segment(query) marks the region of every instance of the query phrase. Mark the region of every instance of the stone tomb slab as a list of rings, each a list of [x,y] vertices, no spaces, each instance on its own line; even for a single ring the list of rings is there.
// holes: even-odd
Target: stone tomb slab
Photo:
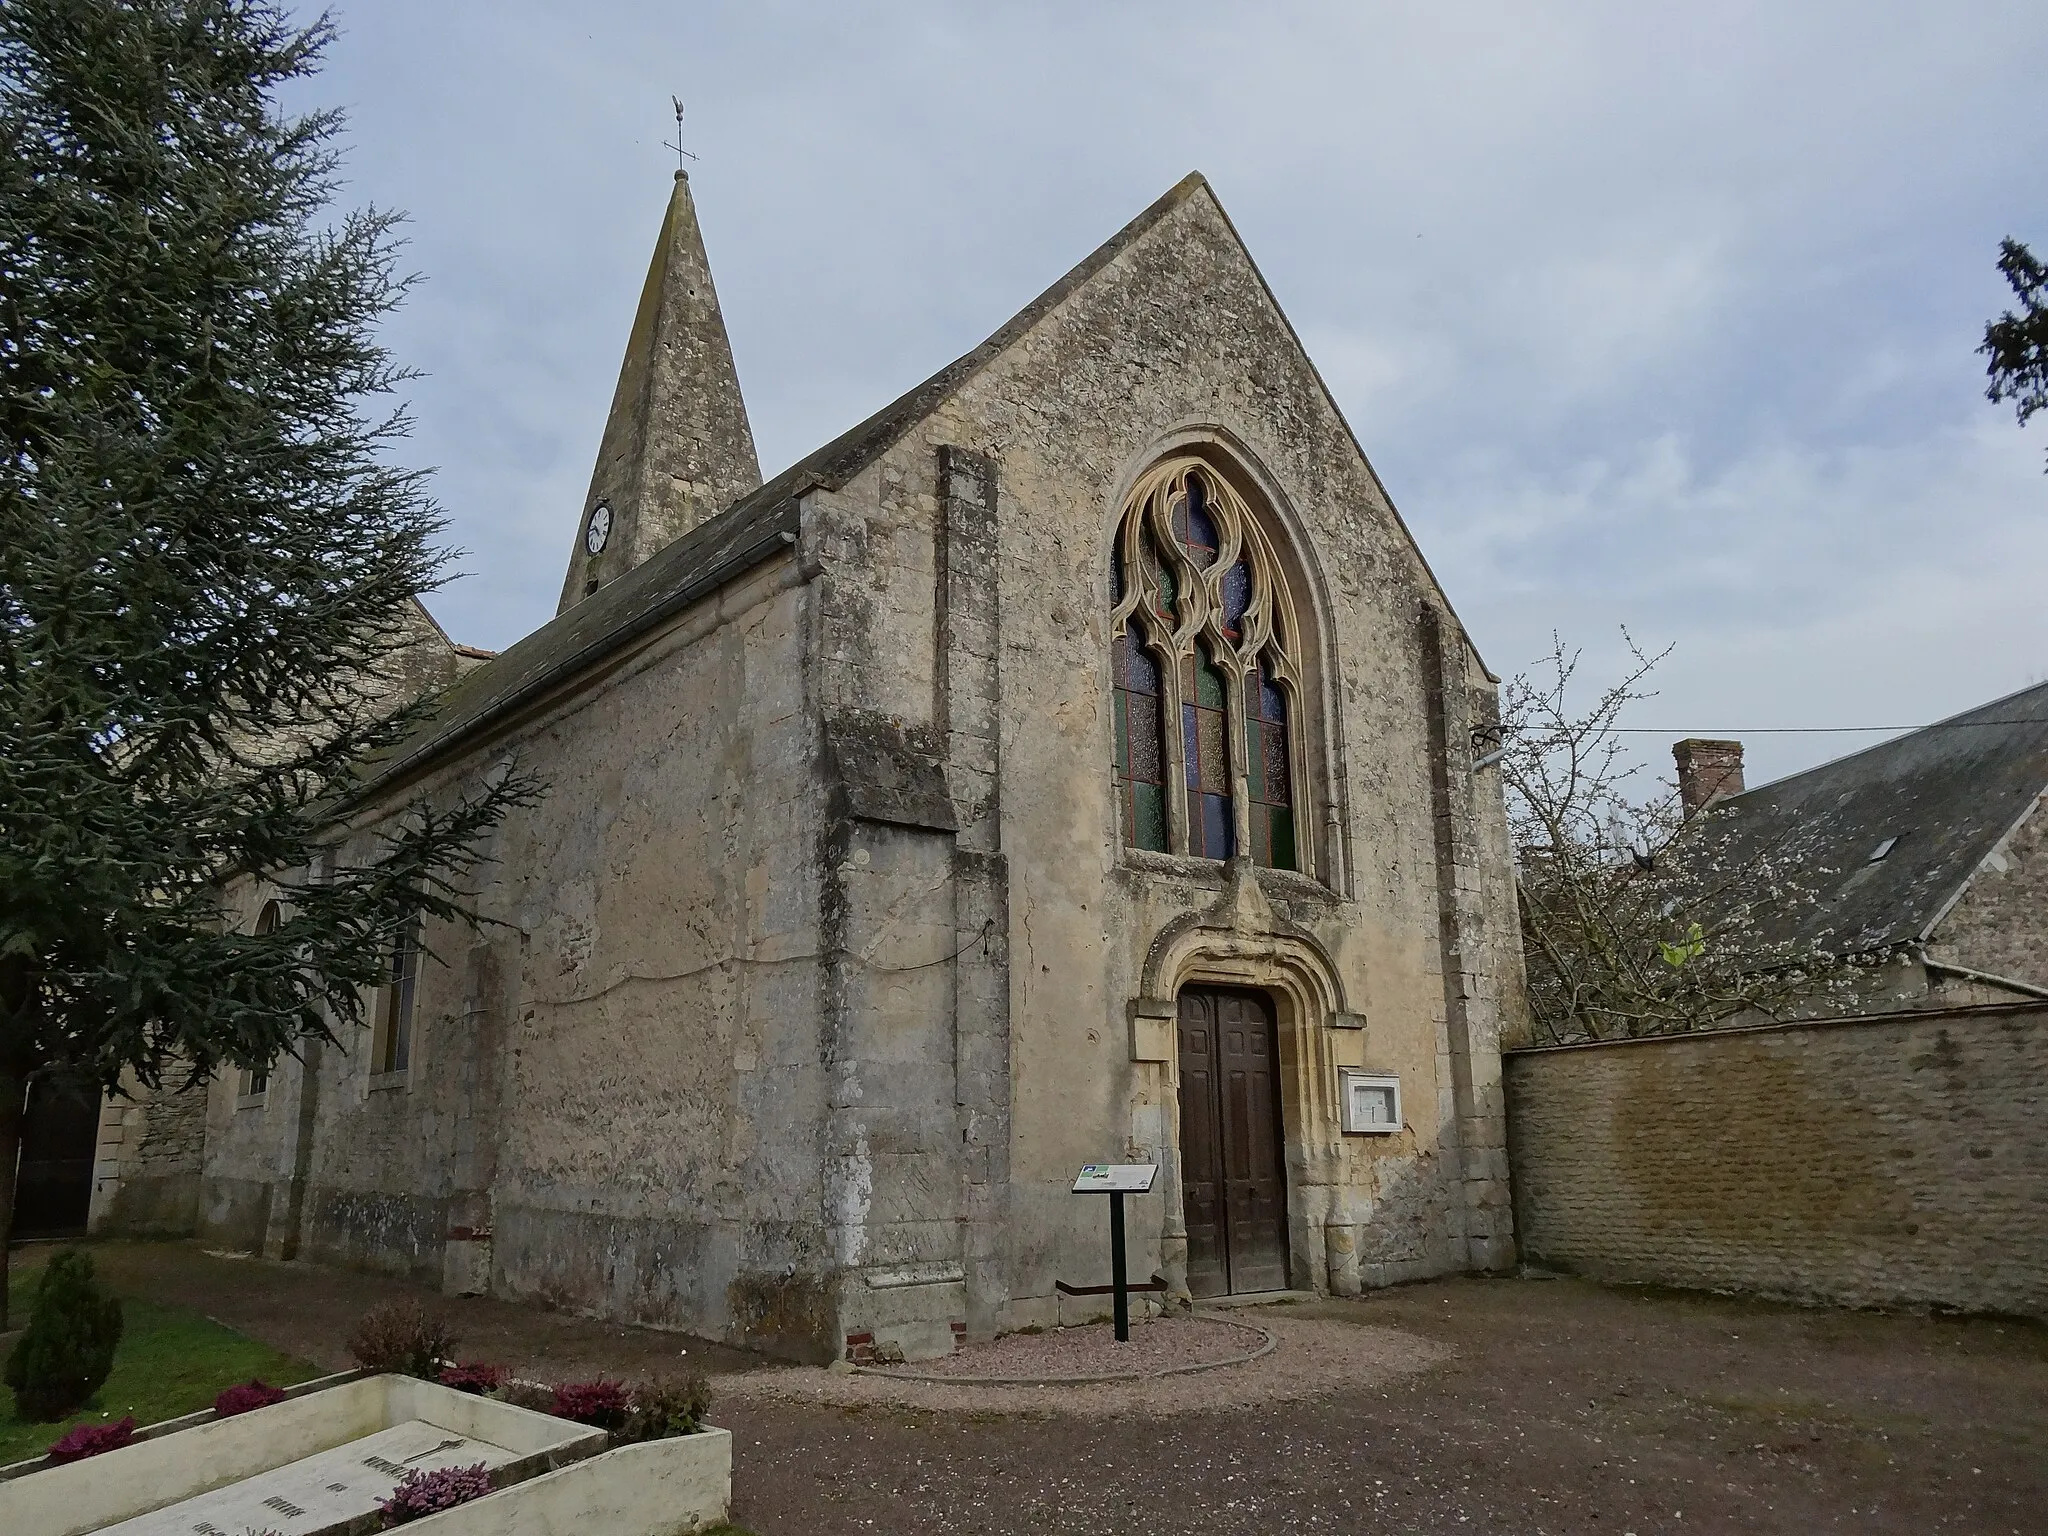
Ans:
[[[216,1490],[103,1529],[102,1536],[240,1536],[249,1531],[277,1532],[279,1536],[313,1536],[373,1514],[409,1472],[480,1464],[492,1469],[517,1459],[520,1453],[416,1418]]]
[[[34,1461],[0,1472],[0,1536],[81,1536],[101,1532],[177,1532],[184,1536],[242,1536],[251,1531],[293,1536],[372,1530],[380,1523],[377,1506],[409,1469],[484,1464],[497,1477],[521,1486],[603,1453],[608,1437],[600,1430],[405,1376],[379,1375],[344,1379],[236,1416],[197,1415],[144,1431],[132,1445],[62,1466]]]

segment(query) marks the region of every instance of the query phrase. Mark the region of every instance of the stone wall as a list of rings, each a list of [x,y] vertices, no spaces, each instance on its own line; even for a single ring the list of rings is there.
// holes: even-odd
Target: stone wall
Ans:
[[[2048,1055],[2048,1005],[2007,1005],[1510,1052],[1505,1071],[1518,1232],[1528,1261],[1608,1280],[1657,1283],[1858,1306],[1925,1306],[2048,1317]]]
[[[156,1236],[189,1236],[197,1226],[209,1087],[174,1074],[159,1090],[146,1090],[129,1079],[128,1094],[108,1096],[101,1110],[90,1219],[93,1233]]]
[[[2039,799],[1978,868],[1963,895],[1937,925],[1928,946],[1931,958],[2040,987],[2048,987],[2048,818]]]
[[[261,1101],[217,1082],[211,1097],[202,1234],[217,1245],[378,1270],[441,1285],[802,1350],[830,1330],[790,1277],[819,1272],[820,1197],[815,1135],[822,1077],[816,1020],[816,745],[803,704],[806,591],[786,557],[715,593],[574,690],[392,800],[464,794],[515,753],[547,781],[542,802],[511,814],[492,836],[472,901],[486,926],[427,925],[407,1072],[373,1074],[369,1025],[339,1027],[337,1042],[280,1062]],[[341,853],[353,860],[373,852],[376,820],[369,814]],[[239,892],[240,909],[253,913],[264,892]]]
[[[1494,685],[1220,209],[1199,193],[1105,264],[836,495],[809,500],[829,517],[821,707],[901,720],[943,766],[960,832],[913,856],[913,834],[860,831],[835,865],[848,930],[890,936],[890,958],[958,949],[1006,993],[1000,1017],[987,1004],[849,987],[838,995],[839,1095],[827,1155],[850,1176],[836,1207],[850,1283],[842,1315],[850,1333],[907,1337],[912,1307],[933,1339],[950,1319],[977,1326],[977,1304],[1009,1327],[1070,1321],[1096,1304],[1059,1298],[1054,1284],[1104,1280],[1102,1211],[1067,1192],[1078,1164],[1108,1158],[1160,1162],[1157,1192],[1131,1204],[1131,1266],[1174,1279],[1184,1244],[1177,1159],[1177,1068],[1166,1018],[1185,984],[1251,985],[1272,996],[1280,1018],[1292,1284],[1316,1291],[1510,1263],[1514,1253],[1496,1050],[1502,1022],[1522,1009],[1522,973],[1498,776],[1471,774],[1471,733],[1494,709]],[[1307,875],[1122,849],[1112,772],[1106,552],[1129,486],[1157,461],[1181,453],[1203,456],[1266,518],[1299,600]],[[1344,1136],[1335,1126],[1337,1070],[1351,1065],[1399,1073],[1408,1123],[1395,1137]],[[1007,892],[999,905],[970,898],[965,854],[978,846],[998,857]],[[926,1005],[920,1048],[959,1072],[945,1081],[898,1065]],[[983,1093],[966,1066],[1007,1055],[1008,1104]],[[987,465],[998,484],[984,506],[957,486],[964,461]],[[1009,1120],[1005,1157],[962,1153],[1001,1113]],[[978,1252],[971,1229],[983,1209],[1008,1217]],[[975,920],[1007,918],[985,960]],[[1000,796],[982,790],[988,765],[1000,767]],[[882,1139],[926,1157],[881,1157]],[[969,1224],[966,1254],[947,1221]]]

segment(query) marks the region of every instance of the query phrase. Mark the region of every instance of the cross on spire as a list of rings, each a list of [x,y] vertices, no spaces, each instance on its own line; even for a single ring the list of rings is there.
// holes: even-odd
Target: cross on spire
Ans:
[[[687,169],[683,162],[687,160],[696,160],[698,157],[684,148],[683,127],[685,108],[680,98],[671,96],[676,126],[675,142],[671,143],[664,141],[664,146],[675,150],[678,155],[678,172],[682,173]]]

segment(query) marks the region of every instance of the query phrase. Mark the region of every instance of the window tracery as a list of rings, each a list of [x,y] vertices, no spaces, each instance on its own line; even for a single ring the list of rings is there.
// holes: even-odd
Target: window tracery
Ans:
[[[1306,851],[1297,835],[1300,749],[1297,697],[1301,684],[1297,658],[1290,651],[1292,614],[1283,571],[1269,537],[1239,493],[1205,460],[1185,456],[1167,460],[1142,477],[1127,503],[1111,553],[1112,636],[1115,701],[1115,767],[1125,845],[1223,859],[1242,848],[1260,865],[1299,870]]]

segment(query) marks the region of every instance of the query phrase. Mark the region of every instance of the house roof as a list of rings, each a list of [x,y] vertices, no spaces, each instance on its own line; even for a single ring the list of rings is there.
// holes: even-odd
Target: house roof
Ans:
[[[1754,868],[1764,858],[1780,860],[1816,899],[1787,901],[1760,918],[1758,939],[1855,954],[1928,937],[1985,859],[2048,787],[2048,683],[1996,700],[1903,736],[1723,801],[1709,810],[1688,842],[1688,859],[1705,853],[1729,868]]]

